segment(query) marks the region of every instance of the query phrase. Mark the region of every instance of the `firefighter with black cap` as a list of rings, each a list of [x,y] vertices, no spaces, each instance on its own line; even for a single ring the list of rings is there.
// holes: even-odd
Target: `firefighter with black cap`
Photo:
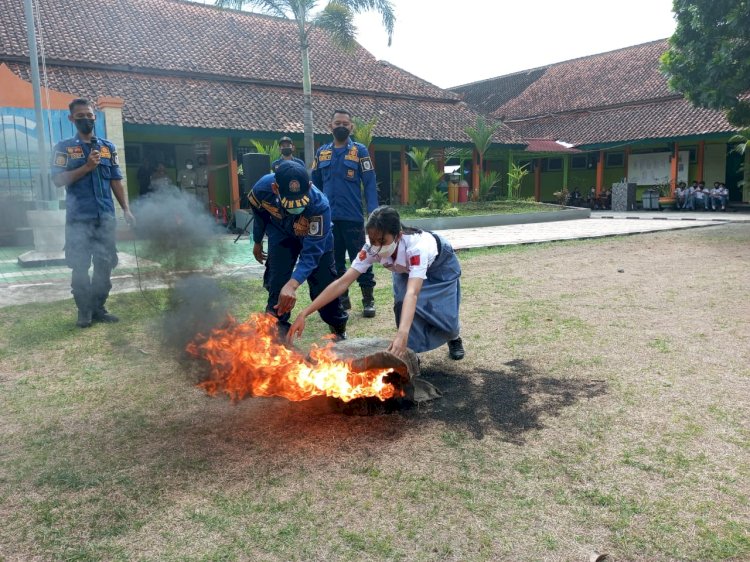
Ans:
[[[296,302],[296,290],[307,280],[311,300],[315,299],[336,277],[333,255],[333,237],[330,206],[324,194],[313,185],[304,166],[296,162],[282,162],[274,173],[265,175],[254,185],[248,196],[254,214],[253,229],[253,255],[260,264],[268,258],[269,267],[267,289],[269,293],[266,311],[278,318],[279,333],[284,338],[290,326],[288,320]],[[318,311],[338,339],[345,339],[348,315],[342,307],[339,299],[334,299]],[[264,235],[268,235],[268,255],[263,250],[262,243]]]
[[[271,164],[271,170],[275,173],[281,163],[288,161],[293,161],[298,163],[304,167],[305,163],[300,159],[293,156],[292,155],[294,151],[294,145],[292,140],[289,136],[281,137],[278,142],[282,156]]]

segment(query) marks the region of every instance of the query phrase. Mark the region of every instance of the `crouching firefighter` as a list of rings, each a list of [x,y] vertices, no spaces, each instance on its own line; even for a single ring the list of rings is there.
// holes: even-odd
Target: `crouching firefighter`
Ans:
[[[275,316],[278,320],[279,335],[284,338],[288,331],[290,313],[296,303],[296,291],[304,282],[308,282],[310,298],[314,300],[336,277],[333,253],[333,236],[330,207],[326,196],[313,185],[304,166],[292,161],[280,163],[275,173],[265,175],[254,185],[248,196],[254,216],[253,229],[253,255],[260,264],[268,258],[268,276],[265,285],[269,293],[266,312]],[[319,309],[320,316],[330,327],[333,334],[339,339],[345,339],[348,316],[337,297]],[[262,243],[264,235],[268,235],[268,255],[263,250]]]

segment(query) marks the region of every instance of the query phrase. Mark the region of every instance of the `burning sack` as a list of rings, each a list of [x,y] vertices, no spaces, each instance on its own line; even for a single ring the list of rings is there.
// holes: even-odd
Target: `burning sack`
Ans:
[[[346,402],[363,398],[376,398],[382,401],[405,397],[420,402],[430,394],[436,397],[440,395],[435,389],[414,393],[414,381],[420,372],[415,353],[405,362],[384,351],[389,342],[382,340],[353,340],[335,345],[331,342],[321,348],[314,345],[306,357],[295,348],[282,345],[277,337],[275,317],[263,314],[253,314],[247,321],[241,323],[230,317],[223,326],[212,330],[207,336],[199,336],[186,347],[188,353],[207,362],[210,368],[209,377],[198,385],[211,395],[226,394],[234,401],[254,396],[278,396],[294,401],[306,400],[318,396],[326,396]],[[420,389],[429,388],[419,384]],[[352,347],[338,347],[344,344]]]
[[[420,367],[417,354],[408,348],[406,356],[403,360],[387,351],[390,344],[390,340],[379,338],[357,338],[337,342],[331,347],[336,356],[350,358],[353,371],[360,372],[377,369],[389,369],[394,373],[387,378],[394,386],[402,391],[400,396],[408,400],[418,403],[429,401],[441,397],[441,392],[430,383],[420,378]]]

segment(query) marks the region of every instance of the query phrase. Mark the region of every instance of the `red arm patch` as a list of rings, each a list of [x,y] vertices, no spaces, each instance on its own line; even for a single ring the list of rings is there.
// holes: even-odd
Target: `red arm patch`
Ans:
[[[409,260],[410,265],[413,266],[419,266],[421,262],[420,260],[420,256],[418,253],[417,255],[411,256]]]

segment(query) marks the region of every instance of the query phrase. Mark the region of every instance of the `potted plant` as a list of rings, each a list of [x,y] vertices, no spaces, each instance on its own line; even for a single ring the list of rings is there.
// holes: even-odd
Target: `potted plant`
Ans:
[[[659,192],[659,204],[660,208],[673,208],[676,203],[676,197],[672,191],[670,182],[663,182],[655,186],[654,190]]]

